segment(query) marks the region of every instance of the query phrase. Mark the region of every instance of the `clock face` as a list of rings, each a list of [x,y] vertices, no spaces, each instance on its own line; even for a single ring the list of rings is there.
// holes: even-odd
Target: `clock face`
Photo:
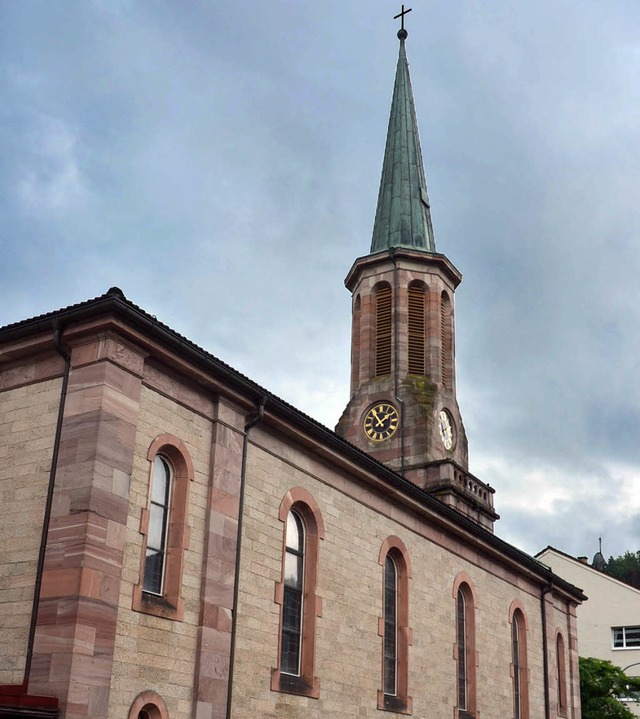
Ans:
[[[443,445],[446,450],[451,450],[454,445],[454,431],[452,421],[449,413],[445,410],[440,410],[438,417],[438,426]]]
[[[363,424],[363,429],[366,436],[369,440],[376,442],[382,442],[390,438],[397,430],[399,423],[399,416],[398,411],[392,404],[381,402],[372,406],[367,412],[364,417]]]

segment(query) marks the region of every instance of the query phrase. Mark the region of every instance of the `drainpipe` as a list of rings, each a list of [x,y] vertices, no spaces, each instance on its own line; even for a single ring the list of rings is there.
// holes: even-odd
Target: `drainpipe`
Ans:
[[[394,301],[394,305],[393,309],[394,315],[393,319],[394,335],[394,398],[400,407],[400,463],[399,474],[404,476],[405,454],[405,435],[403,411],[404,411],[404,402],[399,396],[399,380],[398,376],[399,372],[398,365],[399,354],[398,343],[399,330],[398,325],[398,286],[398,268],[396,258],[396,249],[392,248],[391,257],[394,267],[394,289],[393,293]]]
[[[245,424],[244,431],[239,497],[236,562],[234,576],[234,585],[232,611],[232,622],[230,644],[229,667],[229,677],[227,695],[226,719],[231,719],[232,703],[232,696],[234,668],[239,589],[240,564],[242,533],[244,514],[243,510],[244,504],[249,431],[263,419],[267,396],[263,396],[256,415]]]
[[[541,596],[542,637],[543,643],[543,666],[544,682],[545,704],[545,719],[551,719],[550,706],[550,692],[548,676],[548,651],[547,628],[546,603],[545,596],[553,591],[553,584],[551,581],[543,590]]]
[[[63,377],[54,442],[50,468],[49,479],[37,566],[27,648],[23,686],[27,690],[32,659],[41,589],[43,569],[44,565],[55,483],[56,474],[65,405],[67,393],[71,358],[67,348],[62,345],[62,330],[58,324],[58,320],[53,321],[53,345],[55,350],[64,360]]]

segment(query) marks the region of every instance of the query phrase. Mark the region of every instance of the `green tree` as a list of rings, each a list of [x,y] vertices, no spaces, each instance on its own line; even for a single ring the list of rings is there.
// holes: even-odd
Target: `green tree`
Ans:
[[[611,556],[605,565],[604,572],[635,587],[640,588],[640,551],[636,552],[627,551],[622,555],[615,557]]]
[[[629,677],[618,667],[607,661],[594,658],[586,658],[580,657],[580,684],[582,711],[582,719],[633,719],[634,715],[619,699],[625,697],[640,700],[640,677]]]

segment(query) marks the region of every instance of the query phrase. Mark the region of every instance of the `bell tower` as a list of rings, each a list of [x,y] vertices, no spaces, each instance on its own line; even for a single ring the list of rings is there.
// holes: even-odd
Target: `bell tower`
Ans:
[[[468,473],[467,439],[456,395],[454,294],[463,277],[446,256],[436,251],[432,222],[405,45],[408,34],[403,21],[390,117],[370,253],[355,260],[344,283],[352,295],[352,339],[350,399],[336,428],[337,433],[405,477],[490,530],[498,516],[493,509],[493,489]]]

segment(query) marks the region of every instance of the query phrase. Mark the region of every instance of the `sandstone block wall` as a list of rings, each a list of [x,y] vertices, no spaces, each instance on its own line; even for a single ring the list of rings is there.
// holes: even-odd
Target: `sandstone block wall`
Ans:
[[[313,460],[302,451],[296,452],[256,429],[249,452],[240,583],[240,599],[233,698],[235,718],[254,717],[379,717],[376,694],[381,685],[381,639],[378,633],[378,619],[382,614],[382,568],[379,563],[380,546],[389,535],[397,535],[406,544],[414,575],[409,581],[409,626],[413,633],[409,653],[409,695],[413,700],[413,716],[452,719],[456,694],[453,648],[455,640],[455,603],[451,592],[458,572],[467,572],[476,591],[477,696],[481,719],[503,719],[512,715],[511,638],[508,609],[516,598],[523,604],[529,628],[527,634],[529,674],[530,719],[544,719],[544,694],[540,589],[425,523],[419,516],[392,506],[383,497]],[[279,607],[274,601],[274,584],[280,581],[283,527],[277,511],[285,492],[298,485],[310,492],[318,503],[325,524],[325,538],[320,542],[317,593],[322,599],[323,611],[317,622],[315,675],[320,679],[320,699],[314,699],[270,691],[270,672],[277,664]]]
[[[191,717],[200,606],[200,597],[211,442],[211,420],[144,385],[141,390],[139,418],[130,488],[130,500],[120,594],[108,717],[126,717],[133,700],[141,691],[153,690],[165,699],[170,717]],[[186,552],[182,589],[185,609],[182,622],[132,611],[133,588],[139,581],[142,536],[140,532],[140,510],[147,508],[151,467],[147,457],[149,447],[155,438],[162,434],[173,434],[186,445],[194,465],[194,478],[189,487],[189,506],[187,521],[190,528],[189,548]]]
[[[36,571],[61,388],[61,378],[56,378],[3,390],[0,385],[0,628],[0,684],[21,684],[24,677],[25,661]]]

